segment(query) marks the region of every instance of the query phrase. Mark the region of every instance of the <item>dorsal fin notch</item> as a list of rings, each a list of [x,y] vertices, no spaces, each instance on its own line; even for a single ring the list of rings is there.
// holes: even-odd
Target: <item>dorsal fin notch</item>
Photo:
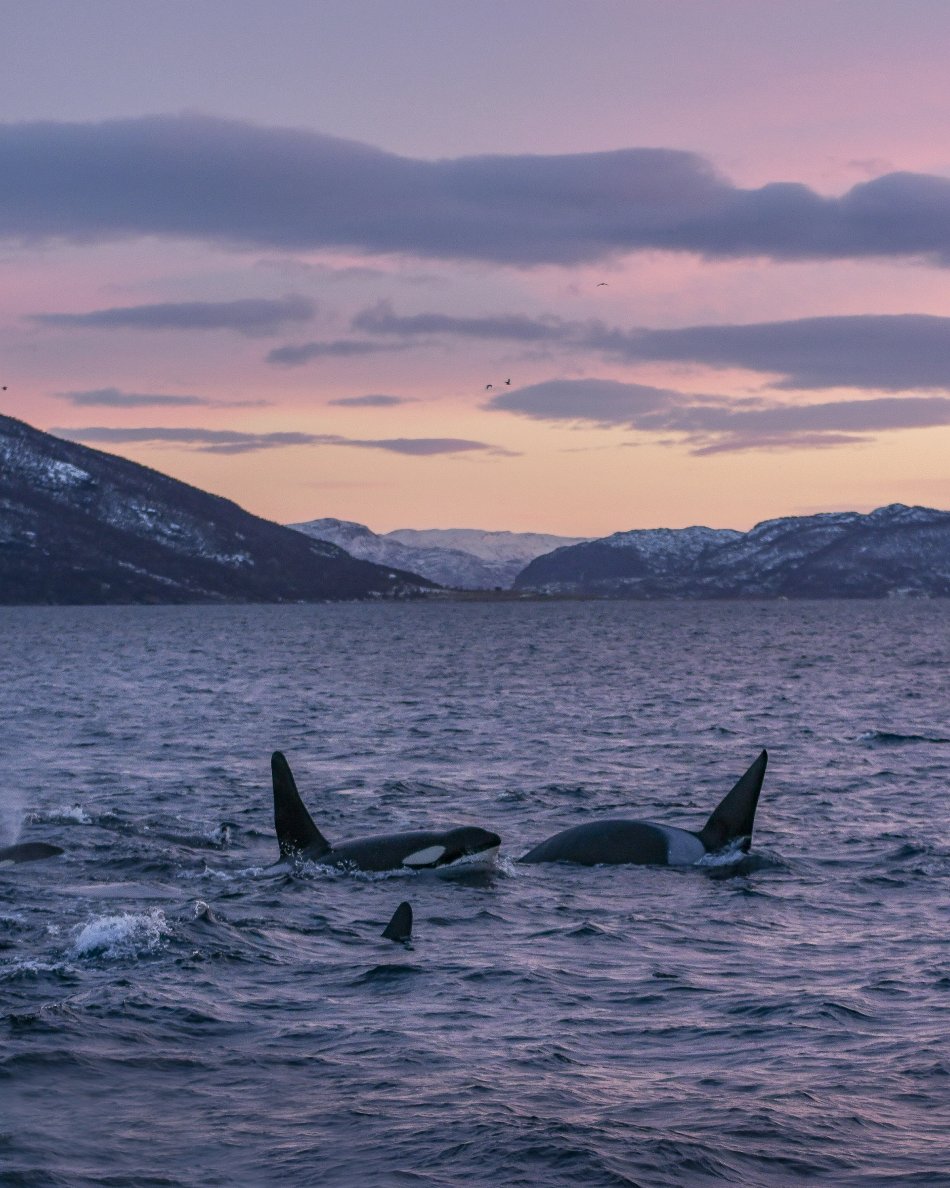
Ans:
[[[274,799],[275,829],[282,858],[292,858],[304,853],[308,857],[317,858],[329,851],[332,847],[316,826],[301,799],[290,767],[282,752],[275,751],[271,759]]]
[[[697,835],[708,852],[718,851],[732,842],[743,838],[741,848],[747,851],[751,843],[755,814],[768,760],[767,752],[763,750],[757,758],[713,811],[703,828]]]

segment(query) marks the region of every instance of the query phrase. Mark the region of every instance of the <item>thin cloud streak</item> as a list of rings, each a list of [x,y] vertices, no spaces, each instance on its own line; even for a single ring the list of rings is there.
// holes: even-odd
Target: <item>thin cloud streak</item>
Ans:
[[[229,330],[247,336],[263,336],[277,334],[289,323],[311,321],[316,311],[314,303],[303,296],[290,295],[281,299],[241,299],[224,302],[190,301],[110,308],[77,314],[57,313],[44,313],[29,315],[29,320],[40,325],[59,328],[126,329],[154,331],[206,331]]]
[[[482,339],[508,339],[527,343],[562,340],[565,323],[556,317],[535,319],[522,315],[504,315],[493,317],[461,317],[435,313],[424,313],[406,316],[397,315],[389,301],[381,301],[372,307],[357,314],[352,320],[351,328],[372,334],[411,337],[449,334],[455,336]]]
[[[80,407],[134,408],[168,406],[191,407],[232,408],[263,407],[269,402],[262,400],[255,400],[224,402],[188,394],[132,393],[112,387],[82,391],[71,391],[55,393],[57,397]]]
[[[700,155],[661,147],[559,155],[483,156],[434,161],[409,159],[360,143],[299,129],[264,127],[238,120],[187,114],[114,119],[96,123],[39,122],[0,125],[0,235],[26,243],[62,239],[90,243],[142,235],[187,238],[233,246],[296,250],[343,248],[445,259],[490,261],[521,266],[591,262],[643,250],[690,252],[710,258],[765,257],[775,261],[919,257],[942,266],[950,265],[950,178],[894,171],[858,184],[839,197],[824,197],[803,184],[781,181],[750,190],[737,187]]]
[[[214,402],[195,395],[153,394],[124,392],[115,388],[105,388],[85,391],[71,391],[56,393],[57,397],[80,407],[136,408],[154,406],[208,406]]]
[[[403,349],[401,344],[383,344],[370,341],[350,340],[319,341],[299,344],[290,344],[271,350],[266,357],[266,362],[273,365],[287,367],[297,367],[317,358],[341,358],[360,357]]]
[[[393,395],[379,394],[369,394],[361,396],[347,397],[329,400],[326,404],[333,406],[356,408],[368,407],[372,408],[393,407],[414,402],[410,398],[398,397]]]
[[[623,428],[653,435],[675,434],[676,438],[659,442],[666,445],[685,443],[696,455],[757,449],[796,449],[838,446],[867,442],[873,434],[896,430],[950,426],[950,396],[885,397],[800,405],[747,401],[743,407],[730,406],[724,399],[599,379],[550,381],[494,396],[484,407],[493,411],[506,411],[537,420],[607,428]]]
[[[85,427],[52,428],[49,432],[69,440],[88,443],[117,444],[180,445],[203,452],[233,454],[299,446],[333,446],[364,449],[377,449],[415,457],[483,452],[499,456],[516,456],[511,452],[488,443],[456,438],[353,439],[337,435],[288,432],[255,433],[200,428],[163,427],[118,428],[114,427],[91,426]]]

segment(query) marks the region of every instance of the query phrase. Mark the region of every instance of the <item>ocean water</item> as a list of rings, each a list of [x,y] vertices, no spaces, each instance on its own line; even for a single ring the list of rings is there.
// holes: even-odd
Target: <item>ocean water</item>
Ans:
[[[48,840],[65,847],[63,858],[0,869],[0,1183],[14,1185],[853,1185],[950,1184],[950,602],[876,603],[510,603],[198,608],[7,608],[0,610],[0,841]],[[502,835],[495,872],[448,879],[426,872],[370,876],[276,865],[268,756],[276,747],[286,752],[313,817],[331,840],[440,824],[479,823]],[[647,818],[695,829],[764,745],[771,755],[749,858],[688,868],[520,866],[513,859],[556,830],[602,815]],[[411,945],[392,944],[379,934],[402,899],[416,914]]]

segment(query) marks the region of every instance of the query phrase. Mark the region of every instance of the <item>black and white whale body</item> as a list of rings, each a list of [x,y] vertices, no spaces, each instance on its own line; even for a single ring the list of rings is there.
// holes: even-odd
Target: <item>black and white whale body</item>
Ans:
[[[605,819],[566,829],[541,843],[518,860],[523,863],[570,862],[586,865],[618,864],[691,865],[705,855],[735,844],[742,851],[749,850],[756,808],[767,764],[767,752],[763,751],[716,808],[700,832],[693,832],[647,821],[622,819]]]
[[[444,869],[463,860],[478,859],[478,866],[493,860],[500,844],[499,835],[474,826],[463,826],[441,830],[417,831],[363,838],[331,846],[314,823],[300,797],[291,770],[284,755],[278,751],[272,757],[275,823],[281,858],[295,860],[300,859],[341,868],[375,872],[403,869]],[[463,865],[470,870],[476,863],[467,861]]]
[[[0,847],[0,866],[10,864],[35,861],[58,856],[65,853],[60,847],[46,843],[33,842],[31,843],[22,843],[5,847]]]

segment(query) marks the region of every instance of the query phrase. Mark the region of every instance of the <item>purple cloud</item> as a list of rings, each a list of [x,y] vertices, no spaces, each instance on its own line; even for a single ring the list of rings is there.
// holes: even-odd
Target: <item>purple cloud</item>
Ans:
[[[578,380],[557,379],[501,393],[486,402],[485,408],[495,411],[509,411],[534,419],[548,421],[564,420],[602,427],[619,426],[637,428],[644,416],[675,407],[683,399],[678,392],[638,384],[591,378]]]
[[[826,316],[778,322],[689,326],[675,329],[614,328],[597,321],[569,321],[551,317],[534,320],[517,315],[460,318],[437,314],[395,315],[387,306],[378,306],[358,314],[354,320],[362,329],[406,342],[418,336],[445,335],[521,341],[529,346],[540,341],[574,352],[580,350],[627,362],[649,361],[692,362],[719,368],[736,367],[779,376],[774,387],[802,390],[842,387],[895,391],[918,389],[950,390],[950,318],[919,314]]]
[[[737,187],[697,154],[660,147],[548,156],[483,156],[434,161],[405,158],[365,145],[298,129],[266,127],[190,114],[109,120],[99,123],[36,122],[0,125],[0,235],[26,242],[63,238],[86,243],[132,236],[189,237],[222,244],[296,250],[337,247],[448,259],[476,259],[519,265],[570,264],[650,249],[692,252],[715,258],[761,256],[778,260],[919,257],[941,265],[950,264],[950,178],[894,171],[857,185],[839,197],[826,197],[800,184],[779,181],[752,190]]]
[[[811,317],[792,321],[738,325],[704,325],[671,330],[639,330],[615,337],[613,348],[618,356],[631,359],[704,363],[715,367],[739,367],[779,375],[778,387],[788,389],[814,389],[844,387],[897,391],[919,388],[950,390],[950,318],[910,314]]]
[[[315,314],[314,302],[300,296],[289,295],[282,299],[242,299],[224,302],[176,302],[112,308],[77,314],[47,313],[30,315],[30,320],[38,324],[55,327],[78,328],[157,330],[232,330],[247,336],[259,336],[278,333],[287,323],[309,321]]]
[[[498,395],[487,402],[486,409],[511,412],[537,420],[625,428],[655,435],[675,435],[667,444],[686,443],[694,454],[760,449],[788,449],[867,442],[873,434],[895,430],[950,426],[950,396],[888,397],[794,405],[762,400],[735,405],[722,398],[599,379],[553,380]]]

